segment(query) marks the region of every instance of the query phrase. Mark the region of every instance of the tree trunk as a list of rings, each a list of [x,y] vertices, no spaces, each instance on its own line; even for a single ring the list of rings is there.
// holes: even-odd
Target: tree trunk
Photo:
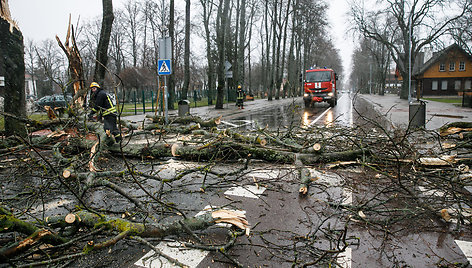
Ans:
[[[69,72],[70,78],[73,84],[74,94],[73,105],[75,109],[80,109],[85,105],[86,97],[88,90],[85,84],[84,74],[81,56],[75,40],[75,34],[73,28],[71,30],[71,22],[69,18],[69,22],[68,29],[66,39],[64,45],[56,34],[56,39],[59,45],[68,58],[69,64]],[[70,40],[71,34],[72,36],[71,40]]]
[[[245,41],[246,31],[246,2],[247,1],[243,0],[241,4],[240,10],[240,16],[239,37],[239,43],[237,59],[238,71],[238,82],[237,80],[238,85],[244,85],[244,66],[245,47],[246,43]]]
[[[213,105],[214,92],[215,88],[215,66],[214,61],[212,55],[211,41],[210,24],[209,20],[212,12],[212,7],[211,3],[207,0],[200,0],[201,4],[203,8],[203,22],[205,31],[206,45],[206,51],[208,66],[207,74],[208,76],[208,105]]]
[[[190,0],[186,0],[186,9],[185,30],[185,41],[184,62],[184,83],[183,83],[181,99],[187,99],[190,81],[190,4],[191,6]]]
[[[174,0],[170,0],[169,13],[170,13],[169,18],[169,33],[171,40],[171,47],[174,48],[175,44],[175,21],[174,23],[175,9]],[[168,92],[169,96],[167,105],[170,110],[174,110],[174,103],[176,98],[175,95],[175,72],[174,72],[169,76],[168,87]],[[172,66],[175,66],[175,62],[174,58],[175,56],[174,51],[176,50],[172,49],[171,51],[172,57],[171,56]]]
[[[103,84],[105,78],[106,68],[108,61],[108,49],[112,27],[114,18],[112,0],[102,0],[103,10],[103,16],[100,37],[97,49],[95,70],[93,80]]]
[[[229,4],[230,0],[220,0],[220,4],[218,9],[217,28],[217,36],[218,58],[218,79],[217,96],[215,109],[223,109],[224,95],[224,88],[226,80],[225,75],[225,45],[226,27],[228,18]],[[221,9],[222,3],[224,3],[224,7]]]
[[[25,87],[25,71],[23,35],[11,18],[8,3],[4,0],[0,0],[0,70],[4,71],[5,80],[4,95],[4,111],[20,118],[26,118]],[[12,118],[5,118],[5,131],[7,135],[13,135],[26,136],[26,129],[24,123]]]

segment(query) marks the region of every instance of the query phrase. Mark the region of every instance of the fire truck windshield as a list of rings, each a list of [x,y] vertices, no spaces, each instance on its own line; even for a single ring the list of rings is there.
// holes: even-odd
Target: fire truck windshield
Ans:
[[[328,71],[315,71],[313,72],[306,72],[306,82],[322,82],[331,81],[331,73]]]

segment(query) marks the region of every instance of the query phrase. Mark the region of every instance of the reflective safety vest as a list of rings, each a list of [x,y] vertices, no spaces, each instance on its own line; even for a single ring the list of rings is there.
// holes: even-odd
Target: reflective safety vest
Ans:
[[[244,99],[244,92],[242,90],[238,90],[237,95],[238,93],[237,98],[237,99],[241,99],[240,100]]]
[[[116,115],[117,110],[116,107],[110,98],[110,97],[107,93],[107,99],[111,107],[112,108],[109,108],[104,111],[103,112],[103,116],[105,116],[113,113],[114,114]]]
[[[97,93],[97,95],[93,101],[94,101],[93,105],[92,110],[94,113],[101,112],[101,115],[104,116],[112,114],[116,115],[117,114],[117,110],[115,104],[114,98],[111,98],[110,95],[109,95],[102,91],[101,91]]]

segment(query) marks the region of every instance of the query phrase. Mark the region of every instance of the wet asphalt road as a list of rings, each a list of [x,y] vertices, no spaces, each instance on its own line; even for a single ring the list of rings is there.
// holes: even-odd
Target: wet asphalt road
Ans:
[[[257,129],[257,127],[268,127],[274,129],[291,125],[306,126],[321,125],[332,126],[336,125],[340,126],[349,127],[354,124],[353,102],[348,92],[339,96],[338,102],[337,106],[331,108],[327,103],[316,103],[312,108],[305,108],[300,98],[293,102],[282,105],[274,102],[274,105],[259,107],[249,107],[250,111],[240,111],[230,116],[224,116],[223,127],[239,127],[245,129]],[[224,119],[229,118],[229,120]]]
[[[334,173],[326,172],[318,174],[320,178],[310,189],[310,195],[301,199],[298,193],[299,183],[293,166],[277,166],[261,164],[250,166],[249,172],[236,184],[231,182],[222,187],[208,188],[205,194],[195,193],[170,199],[195,214],[206,206],[217,207],[223,206],[244,211],[253,228],[249,237],[240,238],[237,244],[227,252],[244,266],[255,267],[291,267],[296,256],[294,248],[300,252],[300,258],[311,256],[310,250],[323,249],[332,246],[326,236],[326,232],[343,232],[347,219],[327,205],[328,202],[335,203],[350,204],[363,196],[363,192],[352,192],[343,187],[348,183],[344,177]],[[420,232],[403,235],[391,236],[385,241],[385,232],[371,230],[367,226],[348,229],[346,242],[350,244],[333,265],[341,267],[393,267],[407,264],[416,267],[436,267],[443,257],[449,261],[466,262],[465,256],[459,248],[451,235],[435,232]],[[305,109],[301,100],[283,105],[267,105],[260,107],[252,107],[224,116],[223,127],[250,129],[267,126],[272,129],[290,125],[309,126],[318,125],[352,127],[358,119],[351,96],[347,93],[340,96],[337,106],[332,108],[323,103],[317,104],[312,108]],[[180,260],[191,259],[195,261],[190,267],[234,267],[220,253],[199,254],[187,249],[181,249],[180,253],[190,255],[175,257]],[[161,267],[161,260],[151,258],[146,261],[144,266],[142,261],[137,261],[144,253],[136,257],[131,267]],[[223,241],[225,231],[210,227],[207,234]],[[182,183],[194,187],[193,191],[198,192],[198,178],[188,178]],[[235,193],[234,186],[250,192],[249,197]],[[312,175],[319,171],[312,169]]]

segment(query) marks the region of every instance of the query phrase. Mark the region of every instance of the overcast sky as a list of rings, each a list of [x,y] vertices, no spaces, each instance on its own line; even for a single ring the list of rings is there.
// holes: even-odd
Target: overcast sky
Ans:
[[[72,14],[72,23],[76,23],[79,17],[82,22],[101,15],[102,11],[102,0],[10,0],[9,3],[12,16],[18,23],[25,39],[31,39],[37,42],[47,39],[54,39],[57,34],[63,40],[65,37],[69,15]],[[352,40],[345,33],[348,25],[346,21],[348,8],[347,0],[332,0],[328,2],[330,6],[328,13],[328,18],[329,22],[333,27],[333,35],[335,46],[339,49],[346,76],[350,72],[351,56],[354,45]],[[114,8],[121,8],[125,2],[130,0],[113,0]],[[184,0],[176,0],[177,5],[182,4]]]

